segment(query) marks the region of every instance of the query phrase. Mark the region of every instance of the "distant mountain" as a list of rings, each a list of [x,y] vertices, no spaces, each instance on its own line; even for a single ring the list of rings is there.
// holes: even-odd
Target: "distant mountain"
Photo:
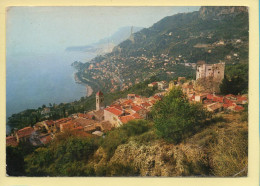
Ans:
[[[66,51],[78,51],[95,53],[99,55],[104,54],[110,52],[112,52],[112,49],[117,45],[123,41],[129,38],[131,34],[131,29],[132,27],[128,26],[124,27],[119,28],[117,32],[116,32],[111,36],[100,40],[96,43],[93,43],[89,45],[83,46],[73,46],[66,48]],[[133,32],[134,33],[139,31],[144,28],[140,27],[133,27]]]
[[[189,62],[196,62],[199,60],[204,60],[210,63],[220,62],[218,60],[225,60],[226,57],[230,55],[234,58],[234,54],[239,56],[239,60],[248,61],[248,32],[249,28],[248,21],[248,13],[246,7],[201,7],[199,11],[188,13],[182,13],[175,15],[166,17],[156,23],[151,27],[146,29],[146,28],[134,34],[134,38],[135,42],[131,42],[127,40],[119,44],[114,50],[115,53],[122,56],[134,56],[143,55],[150,56],[164,54],[174,57],[178,57],[180,55]]]
[[[155,76],[162,80],[169,80],[179,76],[186,76],[193,77],[195,73],[194,65],[198,60],[203,60],[207,63],[213,63],[224,62],[228,65],[240,63],[248,64],[248,51],[249,29],[248,12],[247,7],[233,7],[201,7],[199,11],[188,13],[181,13],[164,18],[149,28],[144,28],[113,48],[113,51],[104,55],[96,57],[88,63],[81,64],[78,74],[79,79],[86,83],[91,84],[94,88],[106,91],[113,91],[119,89],[126,88],[131,85]]]

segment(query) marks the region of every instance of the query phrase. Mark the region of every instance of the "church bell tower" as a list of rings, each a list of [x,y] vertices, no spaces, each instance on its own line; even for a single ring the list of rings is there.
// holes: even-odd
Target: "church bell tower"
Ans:
[[[97,111],[101,109],[104,109],[104,96],[102,92],[100,91],[99,90],[96,94],[96,109]]]

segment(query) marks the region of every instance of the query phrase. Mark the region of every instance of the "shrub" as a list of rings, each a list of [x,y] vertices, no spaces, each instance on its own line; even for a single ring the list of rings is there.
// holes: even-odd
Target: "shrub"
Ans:
[[[156,130],[158,135],[164,139],[169,142],[178,143],[182,141],[183,139],[187,137],[186,135],[194,132],[196,127],[203,125],[205,120],[209,117],[209,113],[203,108],[201,104],[190,104],[188,100],[181,90],[176,88],[171,91],[168,95],[164,97],[162,101],[156,103],[153,108],[152,111],[153,116]]]
[[[135,137],[134,140],[135,141],[140,144],[144,144],[149,143],[153,141],[158,139],[158,137],[155,132],[154,130],[149,130],[149,131],[144,133],[140,135]]]
[[[127,142],[129,138],[129,137],[139,135],[147,131],[148,131],[151,126],[147,121],[143,120],[135,120],[131,121],[121,127],[117,128],[114,130],[109,132],[103,141],[102,147],[103,147],[107,154],[107,157],[108,159],[112,157],[115,151],[118,146]]]

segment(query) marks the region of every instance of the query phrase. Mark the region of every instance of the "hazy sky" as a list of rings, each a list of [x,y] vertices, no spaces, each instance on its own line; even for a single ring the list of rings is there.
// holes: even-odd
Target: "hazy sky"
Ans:
[[[119,27],[129,26],[149,27],[164,17],[167,16],[182,12],[189,12],[198,10],[200,7],[10,7],[7,12],[7,53],[11,55],[27,54],[52,53],[62,51],[69,46],[78,46],[90,44],[110,35],[117,31]]]

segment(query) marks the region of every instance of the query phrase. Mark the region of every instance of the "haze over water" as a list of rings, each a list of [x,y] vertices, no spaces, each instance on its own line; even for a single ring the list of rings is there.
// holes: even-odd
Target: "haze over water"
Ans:
[[[74,52],[65,52],[65,49],[70,46],[84,46],[96,42],[101,39],[108,37],[114,33],[121,27],[127,26],[148,27],[163,18],[180,12],[188,12],[198,10],[200,7],[12,7],[7,10],[6,39],[6,49],[7,53],[6,60],[6,104],[7,118],[13,114],[29,108],[37,108],[45,104],[54,103],[69,102],[77,100],[86,95],[86,87],[74,82],[74,74],[75,71],[71,65],[74,61],[80,61],[85,62],[95,56],[86,53]]]
[[[70,65],[74,60],[85,61],[86,58],[84,53],[68,53],[58,53],[45,55],[17,56],[7,56],[7,60],[11,62],[7,64],[7,91],[6,100],[7,116],[21,111],[25,109],[33,108],[37,108],[45,104],[53,103],[70,102],[80,98],[81,97],[86,95],[86,90],[85,86],[75,83],[74,76],[75,69]]]

